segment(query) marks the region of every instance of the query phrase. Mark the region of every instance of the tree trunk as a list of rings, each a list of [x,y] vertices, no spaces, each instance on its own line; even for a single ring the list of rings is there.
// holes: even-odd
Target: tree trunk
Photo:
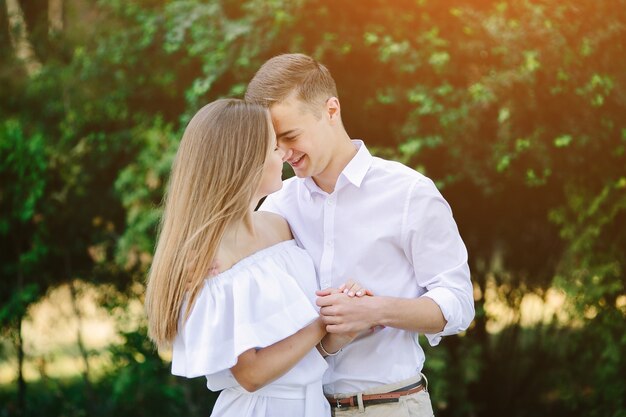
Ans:
[[[487,317],[485,310],[485,302],[488,276],[489,272],[486,268],[474,268],[476,272],[472,274],[473,283],[478,286],[481,296],[479,300],[475,300],[475,305],[476,315],[474,321],[474,327],[468,334],[472,341],[480,347],[479,360],[479,376],[476,381],[472,382],[467,389],[467,394],[472,400],[472,415],[483,415],[488,408],[488,401],[489,395],[487,386],[484,382],[489,381],[489,373],[490,369],[487,368],[490,361],[490,353],[489,336],[486,329]]]
[[[49,34],[53,35],[62,31],[64,26],[63,15],[63,0],[48,0],[48,24]]]
[[[18,415],[22,416],[26,415],[26,384],[23,371],[24,367],[24,361],[25,357],[24,350],[24,343],[23,339],[22,330],[23,316],[20,314],[17,327],[18,333],[17,353],[18,359],[18,409],[19,407]]]
[[[34,53],[34,49],[29,39],[28,32],[23,12],[18,0],[6,0],[7,15],[11,42],[17,58],[24,63],[25,69],[29,77],[35,76],[41,69],[41,64]]]
[[[26,384],[24,376],[24,361],[25,357],[24,350],[24,344],[22,328],[23,320],[25,314],[21,311],[20,311],[17,318],[17,348],[18,370],[18,415],[22,416],[26,415]],[[17,276],[18,282],[17,288],[20,293],[24,289],[24,273],[22,268],[22,264],[20,260],[19,251],[20,244],[19,243],[15,246],[18,248],[17,252],[18,256],[17,257],[18,261],[17,266]]]
[[[69,290],[70,288],[71,298],[73,310],[77,320],[77,342],[83,363],[84,366],[83,377],[86,386],[90,387],[90,378],[89,380],[90,372],[89,355],[84,343],[82,332],[82,315],[79,308],[77,299],[78,299],[77,291],[75,285],[73,281],[70,276]]]
[[[87,398],[85,410],[87,415],[93,415],[92,409],[94,401],[94,392],[91,385],[90,378],[90,372],[89,355],[84,343],[82,331],[82,315],[78,303],[78,293],[74,282],[72,262],[70,253],[66,252],[64,257],[65,263],[65,271],[68,279],[72,305],[73,310],[77,320],[77,342],[82,361],[83,361],[84,369],[82,373],[82,377],[84,382],[84,393],[86,398]]]

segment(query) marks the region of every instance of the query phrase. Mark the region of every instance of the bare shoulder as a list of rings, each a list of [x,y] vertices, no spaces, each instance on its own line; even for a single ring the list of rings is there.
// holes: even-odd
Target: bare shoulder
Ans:
[[[258,220],[263,226],[269,236],[271,236],[271,239],[277,242],[280,241],[289,240],[293,238],[288,222],[281,216],[274,213],[262,211],[254,212]]]

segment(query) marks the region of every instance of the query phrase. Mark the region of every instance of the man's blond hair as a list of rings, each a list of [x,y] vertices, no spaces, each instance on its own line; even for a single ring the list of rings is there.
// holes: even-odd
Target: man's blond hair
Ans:
[[[282,102],[293,94],[317,115],[322,107],[330,97],[338,97],[335,82],[327,68],[310,57],[303,54],[282,54],[268,60],[257,72],[249,84],[245,96],[246,101],[259,104],[268,108],[275,104]]]

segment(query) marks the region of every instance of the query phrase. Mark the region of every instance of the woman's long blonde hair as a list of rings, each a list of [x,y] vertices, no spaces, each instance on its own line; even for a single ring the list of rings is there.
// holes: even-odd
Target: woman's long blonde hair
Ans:
[[[164,211],[154,258],[149,272],[145,301],[149,337],[161,348],[168,348],[177,334],[180,317],[187,318],[208,274],[227,225],[239,221],[247,221],[247,215],[261,178],[264,163],[270,144],[269,112],[261,106],[234,99],[222,99],[204,106],[192,119],[187,126],[175,158],[164,202]],[[181,312],[185,299],[188,303],[185,311]]]

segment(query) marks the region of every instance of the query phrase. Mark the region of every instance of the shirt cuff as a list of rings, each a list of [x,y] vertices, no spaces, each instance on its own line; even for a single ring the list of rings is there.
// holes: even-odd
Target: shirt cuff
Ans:
[[[461,329],[462,317],[462,309],[459,301],[452,291],[450,289],[442,287],[436,287],[424,294],[423,296],[430,298],[439,306],[446,321],[447,322],[443,330],[437,333],[428,334],[424,334],[431,346],[437,346],[443,336],[454,335],[466,329]]]

